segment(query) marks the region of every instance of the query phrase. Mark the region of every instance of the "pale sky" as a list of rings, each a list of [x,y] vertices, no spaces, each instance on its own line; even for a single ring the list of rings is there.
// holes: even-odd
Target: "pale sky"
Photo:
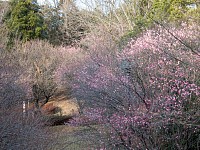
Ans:
[[[95,4],[95,0],[75,0],[76,3],[79,8],[88,9],[93,9],[94,8],[96,3]],[[53,3],[54,0],[37,0],[39,4],[44,4],[42,3],[48,2]],[[117,5],[118,5],[124,0],[113,0],[115,1]],[[104,1],[102,0],[96,0],[101,3],[102,2]]]
[[[95,0],[75,0],[76,3],[79,8],[88,9],[94,9],[95,7]],[[37,0],[38,4],[51,3],[53,3],[54,0]],[[117,0],[117,5],[119,5],[119,3],[120,3],[124,0]],[[1,1],[9,1],[7,0],[0,0]],[[101,2],[101,0],[98,1]]]
[[[86,8],[86,4],[85,6],[83,2],[85,0],[76,0],[77,7],[78,6],[81,8]],[[38,0],[36,1],[40,4],[43,4],[47,2],[48,3],[53,3],[53,0]]]

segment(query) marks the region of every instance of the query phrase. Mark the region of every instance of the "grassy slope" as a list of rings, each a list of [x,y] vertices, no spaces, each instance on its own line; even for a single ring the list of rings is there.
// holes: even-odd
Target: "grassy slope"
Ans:
[[[95,133],[93,128],[84,126],[85,127],[80,126],[78,127],[74,127],[66,125],[61,125],[57,126],[50,126],[46,128],[54,140],[54,142],[52,148],[49,150],[88,150],[93,149],[90,147],[95,147],[94,142],[97,141],[97,137]],[[70,110],[74,110],[76,114],[77,110],[78,112],[78,107],[74,100],[68,97],[68,95],[64,94],[67,92],[63,91],[60,91],[55,94],[55,96],[48,102],[50,103],[54,102],[55,103],[59,102],[59,105],[61,105],[61,107],[65,109],[65,116],[68,112],[70,117],[71,114],[72,116],[72,111]]]
[[[88,150],[93,149],[92,147],[96,146],[94,142],[98,142],[98,137],[93,130],[89,127],[80,127],[82,126],[76,127],[72,127],[65,125],[62,125],[58,126],[53,126],[48,128],[49,132],[51,133],[55,140],[54,139],[55,144],[53,144],[52,150]]]

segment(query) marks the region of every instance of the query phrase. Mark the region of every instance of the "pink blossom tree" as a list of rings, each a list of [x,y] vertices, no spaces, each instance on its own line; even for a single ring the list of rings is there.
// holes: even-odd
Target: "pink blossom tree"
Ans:
[[[101,146],[110,149],[194,149],[198,149],[199,119],[199,98],[200,92],[199,82],[200,72],[199,68],[200,64],[199,38],[199,26],[182,24],[181,27],[164,28],[159,26],[153,29],[145,31],[142,35],[135,40],[132,40],[122,52],[110,49],[109,52],[104,44],[100,43],[93,45],[88,54],[86,60],[82,61],[80,67],[76,67],[76,69],[73,73],[75,77],[73,83],[74,94],[79,100],[83,100],[86,107],[94,108],[92,109],[105,111],[99,111],[100,119],[100,123],[104,125],[100,127],[100,131],[105,140],[102,139]],[[85,114],[89,122],[96,120],[97,112],[92,115]],[[79,119],[73,120],[78,124],[84,123]]]

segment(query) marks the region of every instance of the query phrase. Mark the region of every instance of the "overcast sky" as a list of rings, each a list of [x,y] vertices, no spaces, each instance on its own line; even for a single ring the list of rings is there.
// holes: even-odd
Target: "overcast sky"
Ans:
[[[88,8],[89,6],[89,10],[90,9],[95,7],[95,0],[75,0],[76,3],[79,8]],[[47,2],[52,2],[52,4],[54,0],[37,0],[39,4],[41,4]],[[117,6],[125,0],[115,0],[116,3],[114,4]],[[103,2],[103,0],[99,0],[98,2]]]
[[[81,8],[88,9],[89,6],[89,9],[93,9],[95,5],[95,0],[75,0],[78,7]],[[36,1],[40,4],[49,3],[47,2],[52,3],[53,3],[54,0],[38,0]],[[119,4],[123,1],[125,0],[117,0],[117,4],[119,7]],[[0,0],[1,1],[9,1],[7,0]],[[101,2],[101,0],[98,1]]]

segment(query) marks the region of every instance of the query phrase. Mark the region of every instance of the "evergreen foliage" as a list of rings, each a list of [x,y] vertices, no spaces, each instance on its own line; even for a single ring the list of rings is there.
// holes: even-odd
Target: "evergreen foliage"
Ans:
[[[46,27],[44,23],[43,19],[40,13],[40,10],[39,5],[38,5],[36,0],[14,0],[10,2],[11,8],[9,12],[7,14],[5,18],[6,23],[9,30],[10,30],[9,39],[10,40],[8,44],[8,45],[12,44],[14,39],[16,38],[23,41],[28,41],[32,39],[40,38],[41,39],[46,37],[45,31]]]
[[[156,20],[173,22],[176,21],[180,21],[184,19],[187,19],[188,15],[188,13],[195,10],[197,6],[197,0],[153,0],[152,7],[150,13],[150,17],[151,17]]]

